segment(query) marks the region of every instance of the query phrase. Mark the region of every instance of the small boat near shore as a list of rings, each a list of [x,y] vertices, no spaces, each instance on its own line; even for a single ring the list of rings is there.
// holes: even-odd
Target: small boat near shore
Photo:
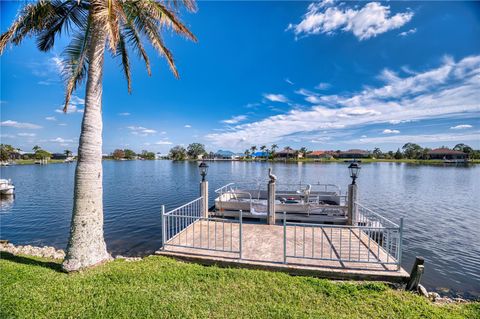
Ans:
[[[14,193],[15,187],[11,181],[10,179],[0,179],[0,195],[13,195]]]

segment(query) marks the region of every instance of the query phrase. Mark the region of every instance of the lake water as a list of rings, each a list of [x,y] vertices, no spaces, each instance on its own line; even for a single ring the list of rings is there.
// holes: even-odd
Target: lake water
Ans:
[[[405,218],[403,266],[409,271],[416,254],[426,258],[426,272],[422,281],[429,289],[444,290],[470,298],[480,298],[480,166],[433,166],[392,163],[363,164],[359,180],[359,200],[371,208],[396,222],[401,217]],[[152,253],[161,246],[160,210],[163,203],[169,210],[198,197],[198,163],[162,161],[104,161],[104,197],[105,235],[109,251],[113,254],[132,255]],[[67,242],[71,215],[75,164],[63,164],[14,166],[0,168],[1,178],[12,178],[16,187],[16,195],[13,201],[2,200],[0,208],[0,238],[9,240],[15,244],[51,245],[64,249]],[[344,192],[349,181],[347,164],[296,163],[292,164],[277,163],[211,162],[207,178],[210,183],[210,205],[213,205],[213,190],[230,182],[266,180],[268,167],[272,166],[280,183],[304,181],[338,184]]]

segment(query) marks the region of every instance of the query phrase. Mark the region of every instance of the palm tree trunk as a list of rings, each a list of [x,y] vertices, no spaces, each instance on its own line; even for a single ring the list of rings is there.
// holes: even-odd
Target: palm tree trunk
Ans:
[[[89,62],[85,105],[78,150],[78,158],[75,175],[74,202],[69,240],[66,257],[63,263],[64,271],[75,271],[95,265],[111,259],[106,249],[103,228],[102,149],[102,81],[106,36],[106,32],[100,23],[93,22],[92,37],[88,54]]]

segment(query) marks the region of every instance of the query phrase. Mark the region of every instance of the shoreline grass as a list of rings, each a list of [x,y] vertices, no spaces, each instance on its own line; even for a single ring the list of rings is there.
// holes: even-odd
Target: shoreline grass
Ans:
[[[87,271],[71,274],[61,273],[59,261],[15,255],[2,252],[0,258],[0,318],[61,318],[65,317],[102,318],[274,318],[301,317],[334,318],[478,318],[480,314],[480,303],[437,305],[420,296],[408,292],[395,290],[382,283],[362,283],[340,282],[255,270],[217,268],[179,262],[166,257],[152,256],[136,262],[117,260]]]

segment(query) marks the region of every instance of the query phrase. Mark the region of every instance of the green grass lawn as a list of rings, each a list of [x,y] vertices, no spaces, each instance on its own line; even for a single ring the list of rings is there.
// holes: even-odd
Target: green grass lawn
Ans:
[[[286,274],[262,271],[208,267],[180,262],[164,257],[149,257],[137,262],[120,260],[83,272],[69,275],[61,272],[58,261],[16,256],[6,253],[0,253],[0,318],[154,318],[303,318],[307,317],[324,318],[480,318],[480,303],[445,305],[439,306],[411,293],[389,289],[386,285],[377,283],[357,283],[337,282],[306,277],[294,277]]]

